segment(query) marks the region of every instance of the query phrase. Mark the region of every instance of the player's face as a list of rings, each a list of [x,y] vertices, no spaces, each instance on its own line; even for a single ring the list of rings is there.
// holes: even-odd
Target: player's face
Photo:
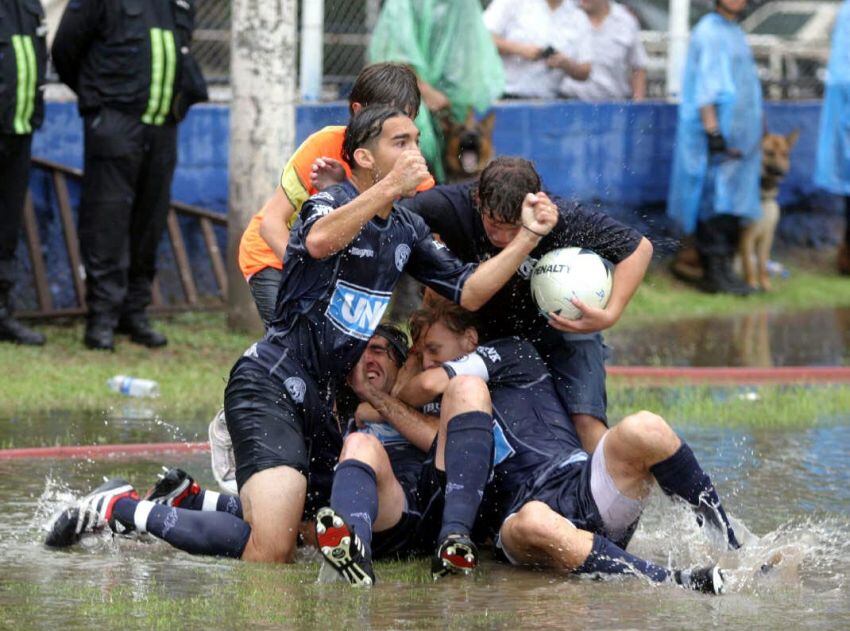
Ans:
[[[375,165],[374,170],[380,179],[392,170],[396,162],[403,152],[412,149],[418,149],[419,132],[411,119],[403,116],[398,116],[384,121],[381,134],[371,149]]]
[[[430,326],[423,338],[421,346],[422,347],[423,365],[425,369],[436,367],[445,362],[456,359],[473,351],[475,346],[470,335],[466,333],[456,333],[447,328],[441,321]]]
[[[367,379],[377,389],[385,393],[389,393],[395,383],[399,369],[391,355],[389,342],[378,334],[371,338],[358,363],[358,368],[362,367],[365,371]]]
[[[484,210],[481,215],[483,226],[488,239],[494,247],[501,249],[505,248],[514,238],[521,228],[520,222],[512,223],[498,220]]]

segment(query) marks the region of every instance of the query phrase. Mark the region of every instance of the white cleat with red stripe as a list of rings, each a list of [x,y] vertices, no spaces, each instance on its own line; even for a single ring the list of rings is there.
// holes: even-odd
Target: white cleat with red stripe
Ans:
[[[114,533],[125,534],[133,529],[114,520],[112,514],[115,503],[121,498],[139,499],[137,492],[128,482],[122,479],[114,478],[107,481],[92,492],[80,500],[78,504],[64,510],[55,516],[48,525],[48,534],[45,541],[46,545],[53,547],[65,547],[77,543],[84,533],[98,531],[108,526]]]

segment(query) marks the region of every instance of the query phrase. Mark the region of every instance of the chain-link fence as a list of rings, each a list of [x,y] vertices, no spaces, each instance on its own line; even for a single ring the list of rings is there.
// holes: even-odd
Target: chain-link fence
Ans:
[[[829,0],[814,2],[752,0],[749,15],[742,24],[751,33],[750,38],[768,99],[818,98],[822,93],[829,42],[828,37],[839,3]],[[381,10],[382,0],[325,0],[325,21],[323,97],[327,99],[341,98],[347,94],[357,74],[365,63],[369,38]],[[226,85],[229,81],[230,0],[196,0],[197,16],[194,50],[210,83]],[[650,58],[649,77],[649,96],[660,98],[665,94],[667,39],[667,0],[623,0],[640,21]],[[707,2],[692,4],[692,22],[696,21],[711,4]],[[491,0],[480,0],[485,7]]]

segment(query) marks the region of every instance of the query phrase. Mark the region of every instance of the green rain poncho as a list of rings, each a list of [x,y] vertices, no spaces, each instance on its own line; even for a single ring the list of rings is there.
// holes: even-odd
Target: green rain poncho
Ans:
[[[451,114],[454,119],[461,122],[465,120],[470,106],[479,114],[484,113],[504,91],[504,78],[502,64],[491,35],[484,26],[480,0],[386,0],[375,28],[368,53],[370,62],[394,61],[409,64],[421,79],[445,94],[451,103]],[[441,133],[424,102],[415,121],[421,134],[420,143],[422,153],[435,170],[436,180],[444,180],[441,151]]]

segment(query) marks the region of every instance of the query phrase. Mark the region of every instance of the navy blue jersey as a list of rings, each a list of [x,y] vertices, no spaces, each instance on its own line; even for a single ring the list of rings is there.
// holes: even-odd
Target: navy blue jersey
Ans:
[[[479,310],[481,325],[478,330],[483,339],[493,339],[517,335],[538,343],[550,328],[533,301],[529,285],[531,272],[537,261],[547,252],[562,247],[580,247],[589,249],[616,264],[634,252],[643,237],[639,232],[617,221],[603,212],[586,208],[563,199],[553,198],[559,210],[558,222],[552,231],[544,237],[517,271],[516,275]],[[479,263],[499,253],[487,238],[480,215],[473,196],[474,182],[454,185],[441,185],[401,202],[424,219],[433,233],[437,234],[460,259],[466,262]]]
[[[349,181],[315,194],[304,203],[298,219],[292,229],[286,253],[275,313],[265,339],[257,345],[255,356],[273,374],[277,363],[285,359],[296,363],[321,387],[331,386],[329,392],[344,379],[357,361],[381,320],[400,275],[404,271],[450,300],[459,302],[463,286],[475,265],[461,263],[443,244],[435,240],[423,220],[408,210],[395,205],[387,220],[374,216],[346,248],[320,261],[311,257],[306,246],[306,238],[316,221],[355,198],[358,193]]]
[[[519,486],[540,467],[582,449],[577,433],[558,397],[553,380],[537,351],[532,344],[516,336],[492,341],[477,347],[475,351],[456,360],[444,363],[443,367],[449,376],[468,375],[480,377],[487,382],[490,391],[494,416],[495,468],[494,481],[507,500],[511,499]]]

